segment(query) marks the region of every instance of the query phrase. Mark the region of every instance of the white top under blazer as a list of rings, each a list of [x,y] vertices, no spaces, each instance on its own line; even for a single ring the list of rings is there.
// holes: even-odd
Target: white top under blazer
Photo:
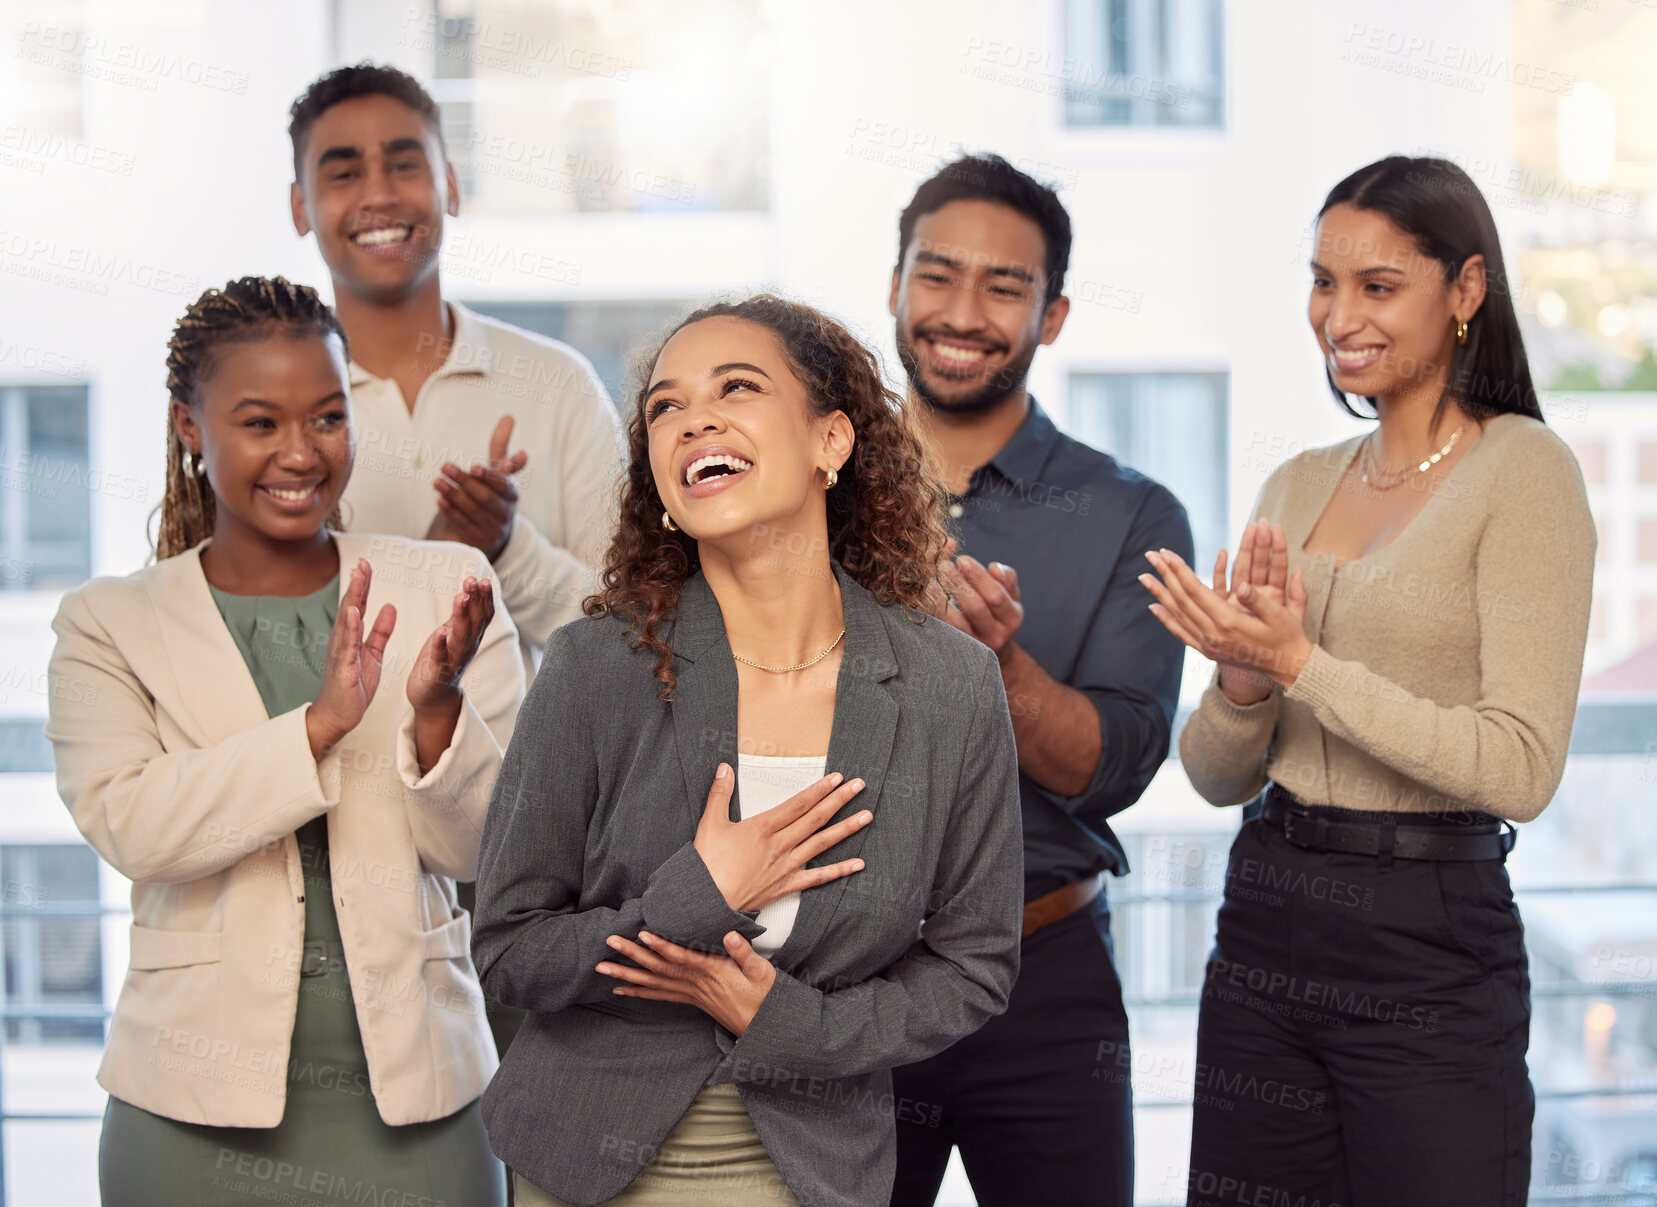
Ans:
[[[739,807],[742,819],[746,819],[770,810],[824,776],[828,756],[762,756],[739,754]],[[780,949],[792,930],[800,902],[800,892],[794,892],[761,908],[755,920],[767,929],[751,942],[755,951],[768,958]]]

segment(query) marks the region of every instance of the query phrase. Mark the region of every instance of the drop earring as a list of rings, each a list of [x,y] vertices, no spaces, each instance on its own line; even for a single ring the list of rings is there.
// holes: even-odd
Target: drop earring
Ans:
[[[676,532],[680,531],[669,513],[664,510],[662,521],[663,527],[670,532]]]

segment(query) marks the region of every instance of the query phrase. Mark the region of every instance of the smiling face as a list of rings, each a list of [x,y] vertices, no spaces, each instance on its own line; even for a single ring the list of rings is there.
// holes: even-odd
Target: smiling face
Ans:
[[[186,449],[202,457],[215,499],[215,536],[237,528],[272,541],[299,541],[314,537],[338,503],[350,477],[354,447],[349,410],[347,369],[344,348],[337,336],[291,335],[277,331],[264,338],[218,346],[190,404],[174,399],[171,416]]]
[[[294,226],[300,235],[314,232],[337,289],[385,305],[408,297],[436,272],[442,240],[444,215],[458,216],[458,184],[452,167],[446,163],[437,131],[413,109],[389,95],[375,94],[345,100],[325,110],[310,129],[300,159],[303,175],[292,187],[291,203]]]
[[[918,219],[902,263],[894,273],[889,308],[895,318],[898,351],[916,396],[939,410],[961,412],[983,411],[1022,391],[1037,348],[1056,339],[1068,310],[1067,298],[1046,298],[1045,239],[1038,223],[1008,206],[986,200],[955,200]]]
[[[1383,214],[1343,203],[1331,207],[1318,222],[1308,315],[1334,383],[1346,393],[1374,398],[1390,398],[1415,393],[1437,395],[1447,378],[1458,320],[1471,320],[1483,298],[1483,256],[1471,256],[1455,281],[1446,283],[1444,265],[1421,251],[1414,240]]]
[[[852,447],[851,423],[841,411],[816,415],[807,388],[793,373],[777,335],[759,323],[721,315],[691,323],[674,334],[663,347],[654,366],[643,404],[652,476],[665,508],[682,530],[698,541],[715,543],[734,538],[758,551],[766,546],[752,535],[760,531],[826,531],[825,471],[843,464]]]

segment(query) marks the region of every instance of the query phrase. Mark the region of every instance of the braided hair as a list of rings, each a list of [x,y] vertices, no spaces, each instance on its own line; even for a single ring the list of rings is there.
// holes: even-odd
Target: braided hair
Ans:
[[[213,355],[224,345],[259,341],[275,334],[337,336],[344,347],[347,339],[339,320],[311,287],[293,284],[283,278],[243,277],[219,289],[208,289],[184,312],[168,344],[167,387],[171,399],[199,409],[198,387],[211,371]],[[185,472],[185,446],[168,410],[166,488],[160,508],[160,528],[155,550],[158,561],[185,552],[212,534],[215,518],[215,499],[206,479]],[[327,520],[330,527],[343,527],[337,507]]]

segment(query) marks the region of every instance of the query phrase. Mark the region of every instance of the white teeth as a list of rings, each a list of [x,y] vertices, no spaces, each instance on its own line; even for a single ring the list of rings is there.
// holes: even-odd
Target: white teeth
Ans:
[[[935,353],[945,359],[963,363],[980,360],[988,355],[986,351],[979,349],[968,349],[934,343],[932,347]]]
[[[302,490],[289,490],[267,486],[262,488],[279,500],[291,502],[300,502],[310,497],[314,493],[315,487]]]
[[[353,241],[359,245],[372,246],[382,246],[406,240],[412,232],[412,228],[405,226],[392,226],[363,231],[353,236]]]
[[[684,484],[695,485],[701,472],[716,465],[722,465],[730,469],[735,473],[740,473],[752,468],[752,463],[728,454],[714,454],[697,458],[686,465],[684,473]]]

